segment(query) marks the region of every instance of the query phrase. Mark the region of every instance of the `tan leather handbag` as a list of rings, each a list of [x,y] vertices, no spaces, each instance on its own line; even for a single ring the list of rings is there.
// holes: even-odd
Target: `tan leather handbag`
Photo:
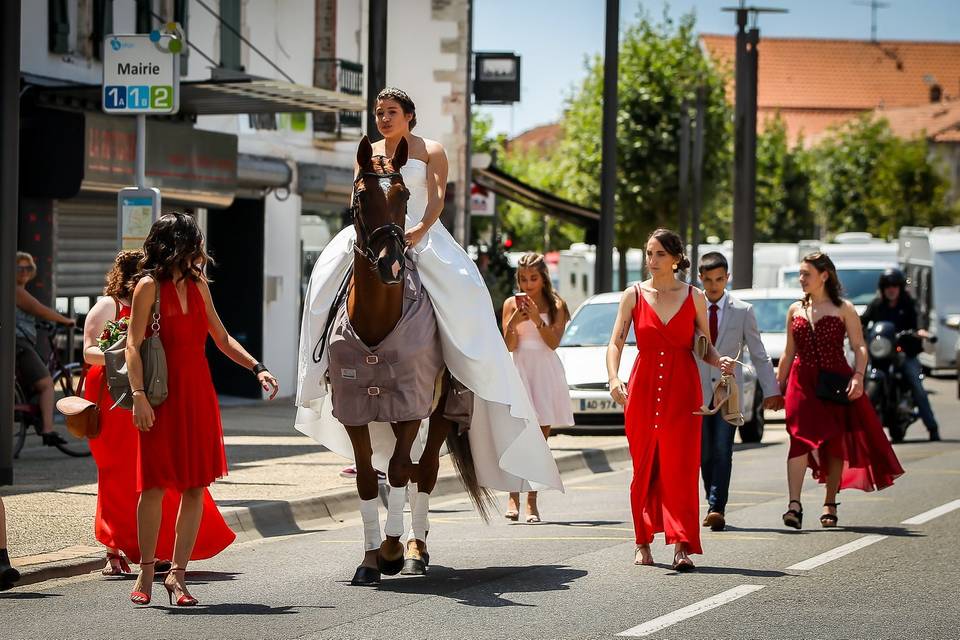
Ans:
[[[77,438],[81,439],[85,438],[93,439],[99,436],[101,432],[99,403],[103,395],[104,382],[102,380],[97,403],[86,400],[83,396],[83,388],[88,368],[85,366],[77,391],[77,395],[64,397],[57,401],[56,408],[64,415],[68,431]]]
[[[160,283],[156,281],[156,297],[152,308],[151,335],[143,340],[140,347],[144,392],[151,406],[159,406],[168,396],[168,372],[164,349],[160,337]],[[127,337],[125,336],[107,349],[104,353],[107,387],[111,396],[115,403],[111,409],[117,406],[132,410],[134,401],[129,379],[125,352]]]

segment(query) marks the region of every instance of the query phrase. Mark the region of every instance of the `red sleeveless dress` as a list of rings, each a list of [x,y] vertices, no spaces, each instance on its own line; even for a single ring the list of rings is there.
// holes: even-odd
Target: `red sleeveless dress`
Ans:
[[[785,400],[787,430],[790,436],[789,458],[806,455],[815,478],[825,483],[827,474],[820,472],[820,452],[845,459],[840,489],[854,488],[866,491],[885,488],[904,472],[884,432],[878,417],[866,394],[847,405],[828,402],[815,397],[819,369],[851,375],[852,371],[844,355],[845,323],[839,316],[824,316],[816,322],[815,335],[806,317],[797,314],[792,320],[791,329],[796,347],[796,357],[791,368]]]
[[[218,401],[205,353],[208,327],[204,301],[196,283],[187,279],[187,309],[182,309],[173,280],[165,280],[160,283],[160,337],[165,351],[168,373],[168,398],[155,409],[155,423],[149,431],[139,433],[138,491],[161,487],[181,491],[210,485],[215,479],[228,475]]]
[[[625,428],[634,469],[631,487],[631,503],[637,544],[649,544],[657,532],[665,532],[666,544],[686,543],[688,553],[700,555],[699,484],[701,417],[695,414],[702,402],[698,368],[693,355],[696,314],[691,288],[679,311],[664,324],[636,286],[637,302],[632,315],[639,352],[630,376],[625,414]]]
[[[119,549],[134,562],[139,562],[140,554],[137,533],[137,507],[139,499],[137,488],[137,461],[138,431],[133,425],[131,412],[120,407],[110,410],[113,403],[105,387],[101,390],[103,366],[90,366],[86,376],[84,398],[98,403],[100,411],[101,435],[88,442],[98,469],[98,496],[95,520],[95,537],[105,546]],[[235,540],[235,534],[227,525],[208,491],[204,491],[203,513],[196,543],[191,556],[192,561],[214,557]],[[169,490],[164,497],[162,522],[159,534],[156,556],[162,559],[172,559],[175,537],[175,523],[179,508],[179,494]],[[130,317],[130,308],[121,304],[119,317]]]

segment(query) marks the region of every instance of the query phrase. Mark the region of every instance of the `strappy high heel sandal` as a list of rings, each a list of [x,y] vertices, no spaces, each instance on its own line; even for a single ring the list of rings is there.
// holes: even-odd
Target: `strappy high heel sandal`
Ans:
[[[643,566],[653,566],[654,562],[650,553],[650,549],[649,545],[636,545],[635,552],[634,565]],[[650,556],[649,562],[642,559],[638,561],[636,555],[645,548]]]
[[[790,500],[788,503],[788,507],[795,503],[799,506],[799,510],[790,508],[784,513],[782,517],[784,525],[798,530],[802,528],[803,512],[803,508],[801,502],[798,500]]]
[[[695,570],[695,565],[689,557],[685,549],[682,551],[675,552],[674,561],[672,565],[672,570],[679,572],[689,572]]]
[[[825,513],[818,517],[823,528],[836,528],[839,520],[836,514]],[[840,503],[838,502],[825,502],[823,506],[836,509]]]
[[[108,577],[117,576],[130,573],[130,568],[125,558],[120,554],[115,554],[107,551],[106,555],[106,559],[109,563],[109,567],[105,566],[101,571],[101,575]]]
[[[136,590],[131,593],[130,598],[131,602],[137,605],[148,605],[151,601],[151,593]],[[149,562],[141,562],[140,565],[141,568],[140,573],[140,577],[143,574],[142,567],[147,566],[151,566],[155,564],[154,560]],[[142,590],[143,586],[140,587]]]
[[[179,586],[176,576],[177,573],[183,573],[185,582],[185,568],[171,568],[163,582],[163,586],[167,591],[170,604],[174,605],[173,599],[175,592]],[[197,606],[198,600],[187,593],[181,588],[182,593],[177,599],[175,605],[180,607]],[[168,581],[174,575],[174,581],[172,586]]]

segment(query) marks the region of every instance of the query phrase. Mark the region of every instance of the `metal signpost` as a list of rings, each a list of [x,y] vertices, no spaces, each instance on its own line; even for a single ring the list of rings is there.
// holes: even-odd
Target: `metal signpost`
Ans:
[[[118,193],[118,238],[121,249],[134,249],[141,246],[152,224],[160,216],[161,198],[159,189],[145,186],[146,129],[146,114],[170,115],[179,112],[179,56],[183,41],[177,23],[168,23],[162,31],[154,30],[150,34],[110,35],[105,38],[104,51],[102,107],[105,113],[115,115],[134,115],[136,119],[136,159],[135,172],[136,186],[123,188]]]

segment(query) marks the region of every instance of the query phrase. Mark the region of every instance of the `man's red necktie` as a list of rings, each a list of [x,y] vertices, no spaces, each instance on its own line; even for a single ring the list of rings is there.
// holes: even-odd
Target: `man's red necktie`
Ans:
[[[711,343],[715,345],[718,337],[718,312],[719,306],[714,303],[709,306],[709,328],[711,336]]]

